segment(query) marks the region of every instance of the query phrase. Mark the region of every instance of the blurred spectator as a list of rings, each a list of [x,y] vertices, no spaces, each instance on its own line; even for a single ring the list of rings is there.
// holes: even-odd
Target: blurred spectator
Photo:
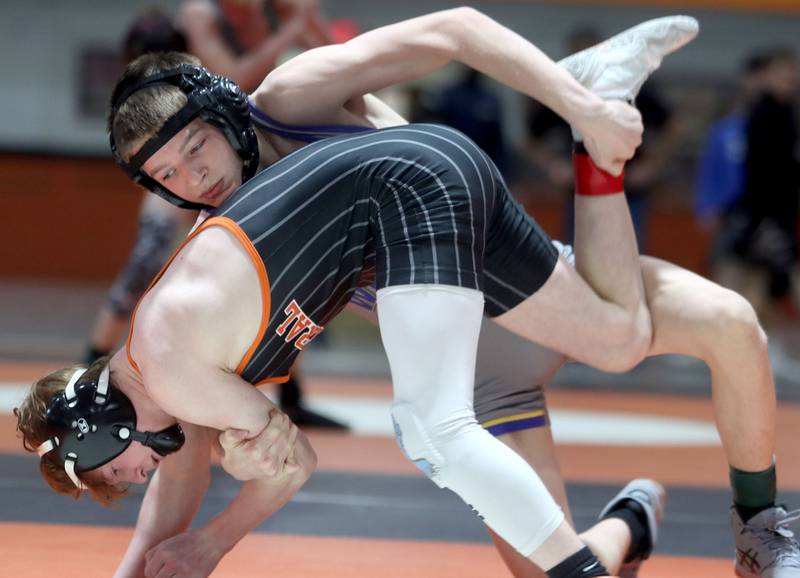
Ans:
[[[147,52],[172,51],[192,51],[213,71],[232,78],[249,91],[255,88],[274,66],[283,52],[294,43],[298,41],[324,43],[328,39],[316,2],[312,0],[284,0],[275,3],[275,21],[281,23],[277,31],[273,33],[268,9],[273,5],[263,0],[221,0],[217,3],[206,0],[189,0],[182,6],[177,27],[169,15],[158,9],[149,9],[133,23],[124,37],[122,52],[127,62]],[[85,360],[90,362],[109,353],[116,348],[125,333],[135,305],[171,253],[177,239],[182,236],[197,216],[196,212],[179,209],[153,194],[146,194],[140,209],[137,238],[127,263],[113,284],[94,324]],[[302,401],[302,391],[293,376],[289,381],[279,386],[279,405],[296,424],[343,428],[342,424],[307,409]]]
[[[187,43],[184,34],[177,28],[168,14],[155,7],[146,10],[129,28],[122,43],[123,62],[128,63],[140,55],[151,52],[179,51],[184,53],[187,49]]]
[[[282,0],[274,3],[263,0],[185,0],[180,9],[177,21],[186,36],[189,52],[199,57],[207,69],[232,79],[247,92],[254,90],[275,65],[282,54],[293,45],[302,45],[305,49],[330,43],[331,39],[319,13],[319,7],[314,0]]]
[[[695,215],[701,227],[708,232],[713,239],[711,255],[711,275],[719,283],[742,294],[759,310],[763,308],[763,290],[759,291],[756,271],[736,254],[735,247],[746,228],[748,220],[741,210],[734,210],[745,189],[747,138],[747,119],[753,103],[761,95],[761,79],[766,62],[762,55],[751,55],[744,63],[741,73],[738,94],[724,116],[714,123],[711,127],[700,157],[695,199]]]
[[[754,100],[759,97],[761,91],[760,82],[765,62],[763,56],[757,55],[747,59],[742,68],[739,84],[738,94],[726,114],[712,125],[701,154],[697,181],[695,201],[695,215],[704,227],[713,231],[723,224],[719,223],[740,198],[744,191],[745,181],[745,166],[747,146],[747,116]]]
[[[636,100],[636,106],[641,112],[645,129],[642,143],[635,156],[626,166],[625,189],[640,251],[645,252],[647,243],[647,224],[650,193],[660,180],[665,167],[675,148],[679,134],[678,127],[669,108],[659,96],[656,87],[649,80],[642,88]],[[565,240],[572,243],[574,223],[574,215],[572,183],[572,167],[567,159],[572,140],[569,128],[555,113],[537,103],[531,103],[526,150],[527,155],[538,167],[557,191],[561,192],[565,201]],[[579,29],[568,38],[568,53],[575,53],[601,41],[600,36],[591,29]]]
[[[84,361],[90,362],[116,349],[127,330],[129,318],[136,303],[161,267],[166,261],[181,231],[186,231],[196,217],[196,212],[183,211],[152,194],[145,194],[140,208],[137,237],[127,262],[112,285],[94,323]],[[178,30],[169,14],[157,8],[147,10],[133,22],[124,36],[121,51],[127,62],[147,52],[160,52],[187,49],[184,34]]]
[[[347,19],[330,20],[323,18],[318,0],[261,0],[262,4],[268,8],[271,4],[278,21],[273,21],[273,26],[278,26],[291,20],[297,14],[305,15],[305,25],[301,34],[301,45],[307,49],[333,43],[342,43],[358,35],[358,28],[354,21]]]
[[[776,48],[762,53],[759,57],[761,70],[758,74],[759,93],[753,100],[746,117],[746,150],[744,166],[744,188],[741,196],[732,209],[728,218],[723,246],[740,262],[766,272],[767,280],[758,293],[749,295],[756,308],[766,312],[767,305],[778,305],[782,312],[797,313],[792,297],[792,273],[797,254],[798,189],[800,185],[800,166],[797,155],[798,133],[795,101],[798,85],[798,64],[796,56],[790,49]]]
[[[502,122],[502,107],[500,99],[495,92],[485,85],[485,76],[474,69],[463,67],[455,83],[434,91],[425,91],[420,95],[412,117],[412,122],[436,122],[445,124],[459,130],[471,138],[491,157],[503,174],[507,166],[506,151]]]

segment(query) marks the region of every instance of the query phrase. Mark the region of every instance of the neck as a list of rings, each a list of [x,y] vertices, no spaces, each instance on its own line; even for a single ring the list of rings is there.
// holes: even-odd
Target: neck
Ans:
[[[259,150],[259,171],[272,164],[281,158],[281,155],[278,153],[276,145],[272,140],[273,135],[267,134],[256,128]]]

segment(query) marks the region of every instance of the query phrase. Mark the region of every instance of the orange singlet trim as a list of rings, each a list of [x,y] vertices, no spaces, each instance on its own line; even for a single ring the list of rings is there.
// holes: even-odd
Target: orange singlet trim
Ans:
[[[290,376],[288,375],[273,377],[264,379],[253,385],[260,386],[266,384],[280,384],[285,383],[289,380]]]
[[[271,296],[269,280],[264,264],[258,252],[242,229],[233,221],[226,217],[213,217],[206,220],[185,239],[173,254],[148,287],[137,304],[131,318],[130,329],[126,345],[126,352],[129,363],[136,373],[141,376],[141,372],[131,353],[131,344],[137,311],[144,297],[160,279],[164,273],[187,243],[204,230],[213,226],[220,226],[229,231],[242,245],[249,255],[258,274],[262,295],[262,312],[261,321],[257,335],[240,362],[236,369],[236,373],[240,375],[252,357],[268,326],[271,307]],[[271,378],[258,383],[279,382],[288,380],[288,375],[276,378]]]

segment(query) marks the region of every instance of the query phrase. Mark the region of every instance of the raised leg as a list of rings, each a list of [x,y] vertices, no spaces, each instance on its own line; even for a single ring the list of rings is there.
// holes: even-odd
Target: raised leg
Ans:
[[[653,344],[649,354],[654,355],[670,353],[688,355],[703,360],[711,370],[712,396],[718,429],[730,465],[745,471],[762,471],[771,465],[775,448],[776,399],[767,346],[767,339],[750,304],[738,294],[673,264],[650,257],[642,257],[642,268],[654,330]]]
[[[560,262],[547,282],[538,292],[496,319],[499,324],[522,336],[562,352],[575,359],[609,371],[624,371],[636,364],[647,353],[651,336],[650,321],[646,306],[635,238],[627,204],[623,194],[621,178],[615,178],[597,168],[587,155],[575,154],[576,189],[576,239],[575,248],[577,272]],[[689,42],[697,33],[697,21],[687,17],[669,17],[649,21],[616,35],[607,41],[570,57],[560,63],[582,84],[605,99],[633,100],[644,81],[659,65],[664,56]],[[592,152],[607,145],[602,142],[604,132],[586,135],[585,147]],[[620,107],[619,114],[624,115],[627,111]]]

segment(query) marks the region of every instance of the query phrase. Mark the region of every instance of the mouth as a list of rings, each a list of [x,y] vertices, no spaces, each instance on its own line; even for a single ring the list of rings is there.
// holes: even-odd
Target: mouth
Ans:
[[[209,189],[201,195],[201,198],[208,202],[215,201],[224,193],[227,188],[222,178]]]

